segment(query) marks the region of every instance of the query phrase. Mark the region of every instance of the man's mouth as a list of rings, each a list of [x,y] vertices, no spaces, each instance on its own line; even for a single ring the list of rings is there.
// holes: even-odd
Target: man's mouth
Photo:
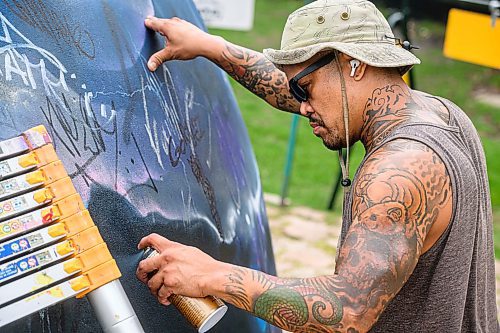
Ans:
[[[321,129],[322,125],[319,123],[314,121],[310,121],[310,125],[313,129],[313,133],[317,136],[319,135],[319,130]]]

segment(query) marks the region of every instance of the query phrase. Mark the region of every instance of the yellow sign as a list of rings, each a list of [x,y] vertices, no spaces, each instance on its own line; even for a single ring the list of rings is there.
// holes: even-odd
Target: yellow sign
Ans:
[[[444,47],[444,55],[450,58],[494,68],[500,70],[500,19],[496,18],[496,23],[493,28],[492,23],[491,16],[458,9],[451,9],[448,18]]]

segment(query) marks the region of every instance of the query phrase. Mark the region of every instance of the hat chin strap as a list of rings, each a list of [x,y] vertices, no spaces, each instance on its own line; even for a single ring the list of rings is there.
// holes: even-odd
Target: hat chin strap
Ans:
[[[345,128],[346,146],[347,144],[346,152],[346,156],[345,160],[342,152],[342,148],[338,148],[338,153],[342,174],[342,179],[341,183],[344,188],[351,186],[351,181],[349,177],[349,157],[350,153],[349,126],[349,110],[346,89],[345,81],[339,59],[339,52],[336,50],[334,50],[335,56],[335,62],[337,66],[339,74],[341,85],[342,99],[342,103],[344,122]]]

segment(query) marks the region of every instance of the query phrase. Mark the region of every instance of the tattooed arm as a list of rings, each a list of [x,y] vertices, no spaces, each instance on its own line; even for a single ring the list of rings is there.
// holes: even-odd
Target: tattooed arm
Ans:
[[[373,326],[388,303],[399,291],[408,279],[417,263],[419,256],[437,240],[450,220],[451,194],[450,182],[444,164],[433,151],[418,143],[399,140],[388,143],[376,152],[365,164],[354,186],[353,221],[342,246],[334,275],[299,279],[282,279],[253,270],[217,261],[198,250],[165,240],[161,242],[150,236],[142,240],[139,247],[152,246],[161,251],[161,256],[141,262],[137,276],[150,287],[152,293],[164,304],[168,304],[167,297],[172,293],[192,296],[215,295],[236,306],[246,310],[285,330],[297,332],[366,332]],[[158,273],[149,282],[146,273],[157,269]]]
[[[299,113],[300,104],[290,93],[287,79],[285,74],[277,68],[261,53],[232,44],[228,42],[224,42],[223,50],[219,57],[213,59],[216,63],[236,80],[246,88],[258,96],[265,100],[271,105],[284,111],[295,113]]]
[[[226,42],[223,38],[205,33],[190,23],[177,18],[169,19],[160,19],[153,17],[148,17],[145,22],[146,26],[164,35],[166,39],[166,44],[165,48],[152,55],[148,63],[149,70],[155,70],[164,62],[170,60],[186,60],[201,56],[205,57],[215,63],[246,88],[276,108],[289,112],[298,113],[300,105],[289,92],[286,75],[276,67],[260,53]]]
[[[444,165],[435,153],[422,144],[400,141],[394,141],[375,153],[365,165],[354,188],[353,223],[342,246],[335,275],[301,279],[280,279],[255,271],[233,266],[223,278],[224,290],[220,290],[218,295],[227,301],[256,314],[266,320],[289,331],[300,332],[366,332],[375,323],[388,303],[400,290],[411,274],[424,248],[428,249],[443,231],[450,218],[451,193],[449,181]]]

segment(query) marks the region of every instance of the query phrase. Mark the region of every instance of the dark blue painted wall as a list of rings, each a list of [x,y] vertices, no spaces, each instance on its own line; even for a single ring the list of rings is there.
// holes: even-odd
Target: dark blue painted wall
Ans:
[[[89,209],[123,274],[121,281],[147,332],[194,332],[175,309],[158,305],[147,289],[136,280],[137,243],[145,235],[156,232],[174,240],[199,247],[218,259],[273,273],[275,268],[257,167],[244,124],[225,76],[216,66],[201,58],[187,62],[170,62],[152,74],[146,68],[147,58],[165,42],[142,25],[146,16],[170,17],[177,16],[202,26],[200,17],[191,1],[111,0],[107,1],[3,0],[0,8],[0,140],[12,137],[33,126],[43,124],[49,129],[58,153]],[[1,331],[68,332],[96,332],[100,329],[87,301],[70,300],[6,327]],[[213,332],[273,332],[267,324],[231,306],[229,312]]]

